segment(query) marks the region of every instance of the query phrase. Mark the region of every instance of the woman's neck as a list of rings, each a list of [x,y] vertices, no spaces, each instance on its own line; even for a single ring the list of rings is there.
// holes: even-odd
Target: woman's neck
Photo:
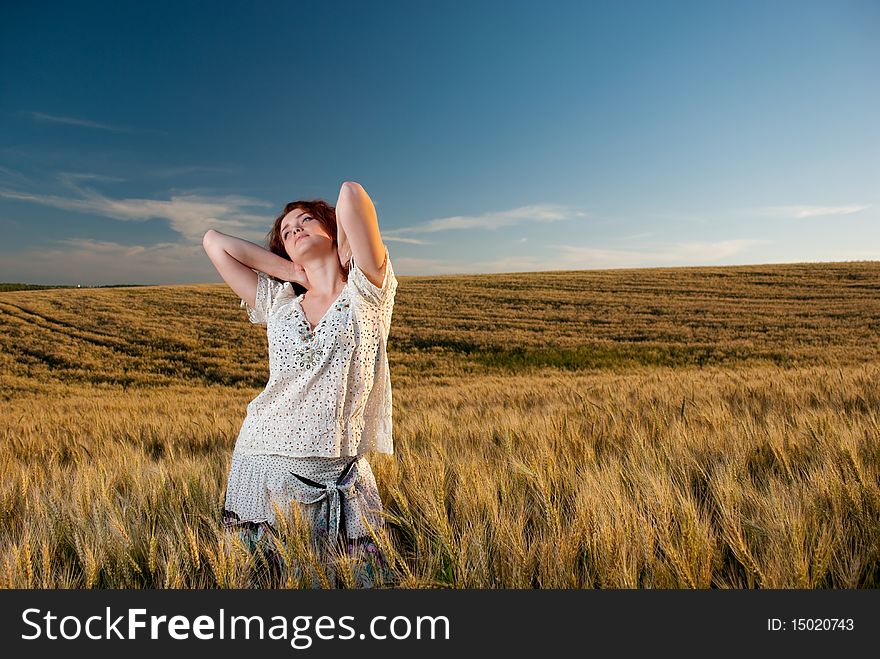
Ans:
[[[314,261],[301,262],[310,285],[307,294],[311,297],[334,297],[345,284],[341,274],[337,257],[334,255],[328,258],[320,258]]]

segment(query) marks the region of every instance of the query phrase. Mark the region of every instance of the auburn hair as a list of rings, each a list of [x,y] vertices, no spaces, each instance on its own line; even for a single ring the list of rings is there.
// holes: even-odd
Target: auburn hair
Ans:
[[[319,222],[331,239],[334,247],[338,249],[338,233],[335,207],[320,199],[311,200],[299,200],[286,203],[282,211],[275,219],[272,227],[267,236],[267,249],[273,253],[287,260],[292,261],[284,246],[284,242],[281,236],[281,222],[294,209],[304,210]],[[340,271],[344,280],[347,282],[350,264],[340,265]],[[307,290],[296,282],[292,283],[295,293],[299,294]]]

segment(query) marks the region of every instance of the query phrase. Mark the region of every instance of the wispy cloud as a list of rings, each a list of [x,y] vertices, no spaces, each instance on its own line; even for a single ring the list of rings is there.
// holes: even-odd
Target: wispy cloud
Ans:
[[[384,239],[413,242],[401,239],[401,234],[420,234],[463,229],[477,229],[494,230],[529,222],[551,222],[588,217],[587,213],[558,204],[534,204],[507,210],[491,212],[478,215],[454,216],[433,219],[420,224],[381,232]],[[414,244],[431,244],[426,241],[421,241]]]
[[[623,241],[634,241],[644,239],[655,235],[656,232],[650,231],[648,232],[642,232],[634,234],[626,235],[617,237],[616,240]]]
[[[61,183],[77,192],[78,198],[34,193],[0,188],[0,197],[8,199],[39,204],[73,212],[89,213],[123,221],[143,221],[151,219],[167,219],[170,227],[188,241],[199,241],[209,228],[231,233],[252,241],[262,243],[271,223],[271,217],[251,213],[246,210],[251,207],[266,207],[272,205],[260,200],[234,195],[213,196],[189,194],[172,195],[169,200],[130,198],[114,199],[93,190],[81,186],[76,182],[82,179],[121,180],[94,174],[60,174]]]
[[[151,129],[137,129],[123,126],[119,126],[77,117],[58,115],[35,111],[25,111],[26,114],[36,121],[75,126],[121,133],[143,133],[167,135],[167,131]]]
[[[39,121],[77,126],[117,132],[132,132],[130,128],[112,125],[75,117],[55,115],[39,112],[31,111],[27,113],[33,118]]]
[[[382,231],[382,237],[383,241],[390,242],[395,242],[420,245],[431,244],[429,241],[420,240],[420,239],[400,237],[391,233],[392,229],[388,231]]]
[[[11,182],[18,186],[23,184],[26,186],[33,186],[37,184],[29,177],[19,172],[4,166],[0,166],[0,180],[4,179],[9,182]]]
[[[870,208],[871,204],[850,204],[841,206],[823,206],[801,205],[774,206],[750,208],[745,210],[751,215],[783,219],[802,219],[812,217],[842,215],[857,213]]]
[[[649,250],[619,250],[567,245],[555,245],[551,247],[560,250],[559,262],[580,268],[621,268],[672,265],[689,265],[718,263],[741,253],[751,247],[766,243],[769,241],[753,239],[733,239],[721,241],[681,243]]]
[[[169,242],[153,244],[148,246],[140,245],[124,245],[110,241],[102,241],[85,238],[69,238],[56,241],[57,243],[70,246],[81,252],[87,252],[93,254],[109,254],[118,255],[125,258],[143,254],[157,254],[166,258],[171,251],[177,255],[199,253],[198,249],[192,249],[192,247]]]
[[[58,241],[59,248],[43,248],[3,255],[0,261],[0,280],[20,282],[95,285],[118,284],[172,284],[217,282],[216,272],[204,253],[202,246],[193,244],[162,243],[151,245],[125,245],[114,242],[75,238]]]
[[[111,176],[96,173],[82,172],[62,172],[58,174],[58,178],[64,186],[68,187],[80,192],[82,188],[78,185],[78,181],[122,182],[127,179],[121,177]]]
[[[556,244],[548,246],[556,252],[546,256],[541,255],[503,256],[498,258],[478,261],[459,261],[434,259],[394,258],[395,271],[403,275],[466,274],[598,269],[721,264],[736,258],[743,259],[749,248],[768,242],[763,240],[745,239],[734,239],[725,241],[680,243],[649,250],[624,250]]]
[[[459,263],[441,259],[398,256],[396,257],[389,252],[392,259],[395,273],[403,275],[427,276],[439,274],[453,274],[461,272]]]
[[[161,178],[182,176],[194,174],[200,174],[204,173],[211,174],[229,174],[241,172],[240,168],[228,166],[181,165],[183,166],[172,166],[148,171],[147,175]]]

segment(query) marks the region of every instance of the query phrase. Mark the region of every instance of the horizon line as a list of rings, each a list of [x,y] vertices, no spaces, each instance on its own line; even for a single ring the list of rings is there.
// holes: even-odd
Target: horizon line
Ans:
[[[739,264],[711,265],[656,266],[567,269],[532,271],[513,271],[482,273],[452,273],[421,275],[394,275],[399,278],[440,278],[463,277],[493,277],[511,275],[538,275],[560,273],[626,271],[686,270],[703,269],[736,268],[813,265],[880,263],[880,259],[855,259],[849,260],[770,262]],[[134,287],[183,286],[198,286],[226,284],[223,280],[219,282],[188,282],[165,284],[118,283],[112,284],[40,284],[24,282],[0,282],[0,288],[7,286],[18,286],[48,288],[89,288]]]

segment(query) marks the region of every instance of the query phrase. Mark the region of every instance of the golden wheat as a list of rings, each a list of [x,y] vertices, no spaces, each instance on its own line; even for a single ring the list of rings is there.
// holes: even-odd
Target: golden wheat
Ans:
[[[396,453],[370,457],[386,510],[388,528],[377,536],[402,587],[681,588],[860,588],[880,586],[880,365],[877,354],[879,266],[866,263],[418,278],[401,277],[389,347],[392,369]],[[0,294],[2,422],[0,469],[0,586],[57,588],[308,587],[312,576],[328,586],[324,568],[311,552],[304,527],[282,525],[276,549],[289,563],[307,566],[313,573],[269,578],[260,557],[222,535],[220,511],[231,451],[248,402],[258,393],[266,378],[265,329],[250,325],[224,285],[21,291]],[[342,583],[352,583],[346,562],[339,564]]]

